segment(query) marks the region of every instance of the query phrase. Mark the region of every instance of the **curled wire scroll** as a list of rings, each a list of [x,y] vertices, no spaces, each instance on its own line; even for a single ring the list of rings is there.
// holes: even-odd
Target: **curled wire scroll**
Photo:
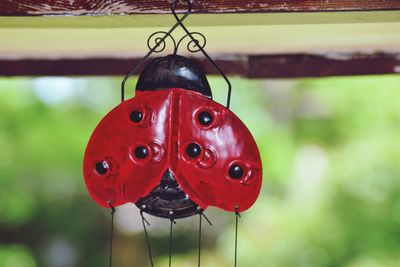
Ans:
[[[157,31],[150,35],[147,41],[147,45],[149,50],[153,50],[154,53],[159,53],[164,51],[167,46],[167,39],[170,39],[172,41],[174,50],[173,49],[173,54],[177,54],[181,43],[191,35],[195,39],[190,39],[186,47],[189,52],[194,53],[201,51],[205,47],[207,42],[206,37],[202,33],[198,32],[191,32],[185,35],[177,42],[173,36],[169,32],[161,31]],[[168,38],[163,38],[166,36]]]
[[[157,31],[150,35],[147,41],[147,45],[149,49],[156,53],[160,53],[160,52],[164,51],[167,45],[166,42],[166,38],[163,37],[168,37],[172,40],[174,48],[174,54],[176,54],[178,47],[176,42],[172,35],[168,32],[162,31]],[[153,45],[151,44],[154,43]]]
[[[202,33],[196,32],[190,32],[190,33],[183,36],[179,41],[177,45],[177,50],[178,50],[183,40],[190,36],[192,37],[190,41],[187,44],[187,50],[192,53],[195,53],[201,51],[206,45],[207,41],[205,37]]]
[[[159,31],[154,33],[148,38],[147,43],[149,50],[147,54],[137,62],[124,78],[121,84],[121,102],[124,101],[125,89],[125,83],[129,78],[137,69],[151,54],[156,53],[162,52],[166,47],[166,40],[168,37],[172,40],[174,47],[174,54],[176,54],[182,41],[187,37],[190,37],[190,40],[187,45],[187,50],[192,53],[201,51],[202,53],[209,61],[218,72],[223,77],[226,82],[228,86],[227,102],[226,106],[229,110],[230,104],[232,87],[230,81],[224,73],[218,66],[211,58],[204,49],[206,43],[206,39],[204,35],[198,32],[191,32],[184,26],[183,22],[192,11],[192,5],[190,0],[185,1],[187,5],[187,10],[183,16],[179,17],[176,12],[177,5],[181,1],[175,0],[172,5],[171,10],[177,22],[175,23],[169,31]],[[186,34],[177,43],[171,34],[179,25],[182,28]],[[154,42],[154,45],[150,45]]]

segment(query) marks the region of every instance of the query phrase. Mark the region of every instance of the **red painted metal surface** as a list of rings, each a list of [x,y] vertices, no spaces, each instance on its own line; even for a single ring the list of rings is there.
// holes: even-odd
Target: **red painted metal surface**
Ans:
[[[108,202],[115,206],[128,202],[135,203],[139,198],[147,196],[160,182],[163,174],[168,169],[172,172],[178,183],[191,200],[204,209],[211,205],[230,211],[245,211],[256,201],[260,190],[262,178],[262,166],[257,146],[250,132],[237,116],[223,106],[195,92],[175,88],[161,91],[147,92],[138,91],[135,97],[123,102],[108,114],[99,124],[92,135],[86,150],[83,168],[86,185],[93,199],[104,207],[108,207]],[[213,120],[211,124],[205,126],[198,122],[198,114],[205,111],[212,114]],[[243,173],[241,179],[232,179],[229,174],[230,167],[235,164],[242,167]],[[195,158],[187,154],[187,146],[193,142],[201,147],[201,154]],[[144,159],[138,159],[133,150],[139,146],[146,147],[150,154]],[[101,175],[95,170],[96,163],[106,161],[110,167],[106,174]],[[144,114],[142,121],[136,124],[130,120],[130,112],[138,110]]]
[[[137,96],[122,103],[105,116],[93,132],[86,149],[83,167],[84,177],[88,190],[95,201],[105,207],[109,207],[108,202],[115,206],[130,202],[136,202],[139,198],[148,194],[160,181],[163,174],[168,166],[168,162],[166,150],[170,133],[169,128],[169,120],[171,105],[169,91],[160,91],[156,93],[144,93],[138,92]],[[148,158],[142,160],[135,157],[134,151],[137,146],[151,147],[153,151]],[[100,175],[95,168],[96,163],[104,160],[109,161],[111,166],[110,171],[104,175]],[[145,115],[140,123],[135,123],[130,120],[130,113],[135,110],[139,110]]]

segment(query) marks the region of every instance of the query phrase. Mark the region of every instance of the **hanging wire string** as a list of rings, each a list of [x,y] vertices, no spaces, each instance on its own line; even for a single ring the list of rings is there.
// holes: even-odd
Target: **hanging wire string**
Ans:
[[[146,223],[149,227],[150,225],[150,224],[144,216],[143,214],[143,210],[140,210],[140,215],[142,219],[142,223],[144,231],[146,241],[148,252],[149,258],[151,265],[151,267],[154,267],[153,259],[152,254],[149,238],[146,226]]]
[[[112,261],[113,249],[113,245],[114,227],[114,214],[116,210],[115,209],[112,205],[111,202],[108,202],[108,204],[111,209],[111,222],[110,237],[109,254],[109,267],[112,267]]]
[[[211,227],[212,225],[212,223],[211,222],[204,213],[204,212],[199,206],[198,208],[199,220],[199,224],[198,241],[198,267],[200,267],[201,263],[201,251],[202,233],[202,219],[204,216],[204,219],[208,222]]]
[[[205,214],[203,211],[201,214],[203,218],[204,216],[204,220],[205,218],[206,220],[211,227],[213,225],[211,221],[209,219]]]
[[[239,212],[238,211],[239,207],[236,206],[235,209],[236,210],[235,213],[235,250],[234,263],[234,267],[237,267],[237,252],[238,236],[238,223],[239,219],[241,216]]]
[[[202,227],[202,212],[200,212],[199,215],[199,224],[198,241],[198,267],[200,267],[201,263],[201,243]]]
[[[173,211],[170,211],[170,226],[169,243],[169,267],[171,267],[172,259],[172,243],[173,225],[173,224],[177,223],[174,220],[173,215]]]

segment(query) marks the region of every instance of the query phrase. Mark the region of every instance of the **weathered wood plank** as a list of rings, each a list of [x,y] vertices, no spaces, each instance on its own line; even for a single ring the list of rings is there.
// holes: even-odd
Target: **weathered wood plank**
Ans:
[[[224,14],[191,14],[185,21],[186,27],[196,27],[241,26],[274,25],[301,25],[324,24],[353,23],[393,23],[400,22],[400,11],[393,10],[389,11],[358,11],[336,12],[308,12],[280,13],[248,13]],[[92,28],[164,28],[168,25],[173,25],[175,21],[172,15],[148,14],[102,16],[20,16],[16,17],[4,16],[0,16],[0,28],[27,29],[49,29],[60,28],[64,29],[69,28],[77,29]]]
[[[400,73],[400,53],[390,54],[379,53],[377,54],[354,54],[338,53],[340,54],[320,55],[309,55],[305,54],[289,55],[232,56],[219,59],[215,61],[227,75],[238,75],[250,78],[277,78],[300,77],[318,77],[352,75],[385,74]],[[127,73],[132,66],[136,63],[138,59],[65,59],[61,60],[0,60],[0,76],[56,76],[89,75],[103,76],[114,75],[123,75]],[[212,67],[206,60],[202,59],[199,63],[204,67],[206,74],[217,74]]]
[[[293,77],[315,77],[336,76],[359,75],[385,74],[400,73],[400,54],[386,54],[382,53],[372,54],[357,54],[333,53],[326,55],[308,55],[304,54],[287,56],[283,55],[261,56],[250,56],[247,77],[254,78],[261,78],[266,77],[270,78]]]
[[[171,0],[115,0],[113,1],[103,0],[7,0],[2,0],[0,4],[0,16],[30,16],[53,15],[106,15],[121,14],[170,13]],[[194,13],[231,13],[254,12],[306,12],[329,11],[361,11],[384,10],[400,10],[400,0],[295,0],[251,0],[247,1],[237,0],[193,0],[193,9]]]
[[[49,60],[51,59],[38,60],[34,59],[30,60],[0,60],[0,76],[76,76],[74,75],[89,76],[107,76],[124,75],[137,63],[139,59],[116,59],[104,58],[102,59],[71,59]],[[217,60],[217,64],[229,74],[242,74],[246,72],[246,61],[243,62],[234,60]],[[207,73],[214,74],[215,70],[204,61],[199,61]]]

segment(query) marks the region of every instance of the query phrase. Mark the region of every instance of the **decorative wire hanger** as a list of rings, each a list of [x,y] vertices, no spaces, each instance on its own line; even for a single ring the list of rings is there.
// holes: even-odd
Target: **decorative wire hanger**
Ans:
[[[171,10],[177,22],[173,25],[169,31],[158,31],[154,33],[149,37],[147,41],[147,45],[149,49],[148,53],[136,63],[124,78],[121,84],[121,102],[123,102],[125,98],[125,84],[128,79],[135,73],[140,65],[154,53],[158,53],[163,51],[166,47],[166,39],[169,37],[172,41],[174,45],[174,50],[173,54],[176,55],[178,51],[179,47],[182,42],[186,37],[190,37],[191,41],[187,45],[187,50],[192,53],[195,53],[201,51],[202,53],[208,60],[223,78],[227,82],[228,89],[226,107],[228,110],[230,106],[232,85],[229,80],[222,70],[219,67],[212,59],[204,49],[206,43],[206,39],[204,35],[198,32],[190,32],[183,23],[183,22],[192,11],[192,5],[190,0],[183,1],[187,6],[187,10],[180,19],[176,12],[177,5],[182,1],[174,0],[172,5]],[[177,43],[171,34],[179,25],[186,33]],[[162,34],[164,35],[161,38],[156,36]],[[152,41],[155,41],[155,45],[151,46]],[[195,38],[200,36],[201,40]],[[152,40],[153,36],[156,39]]]

